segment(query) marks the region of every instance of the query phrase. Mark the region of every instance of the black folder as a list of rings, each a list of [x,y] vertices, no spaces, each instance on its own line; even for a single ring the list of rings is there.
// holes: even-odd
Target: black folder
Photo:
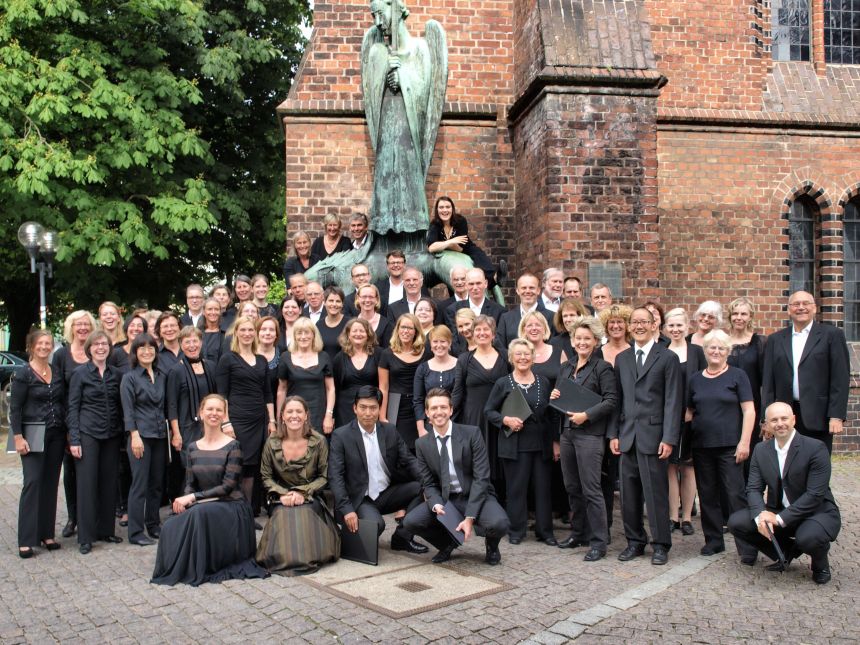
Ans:
[[[444,514],[436,514],[436,518],[445,528],[451,536],[458,544],[462,545],[465,540],[465,535],[463,531],[458,531],[456,527],[464,520],[464,516],[460,512],[449,499],[444,505]]]
[[[387,419],[390,424],[396,425],[398,417],[401,398],[401,394],[396,392],[390,392],[389,390],[387,402]]]
[[[44,452],[44,448],[46,428],[46,424],[39,422],[22,422],[23,435],[27,442],[31,453],[39,453]],[[7,442],[7,453],[12,454],[16,454],[14,434],[10,426]]]
[[[602,401],[602,396],[595,392],[578,384],[568,377],[559,382],[556,386],[560,393],[560,397],[550,401],[550,407],[565,414],[572,412],[584,412]]]
[[[378,553],[378,526],[375,522],[358,520],[358,531],[354,533],[350,531],[344,522],[341,528],[341,558],[376,566],[379,560]]]
[[[506,398],[502,405],[500,412],[503,417],[508,416],[518,418],[523,421],[531,417],[532,411],[520,388],[515,384],[513,389]],[[507,427],[502,427],[506,437],[510,435],[514,431]]]

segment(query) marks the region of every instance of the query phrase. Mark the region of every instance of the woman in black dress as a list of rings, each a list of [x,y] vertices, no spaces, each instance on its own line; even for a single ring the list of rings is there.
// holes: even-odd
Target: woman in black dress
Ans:
[[[130,358],[130,370],[123,376],[120,389],[125,431],[128,435],[127,450],[132,473],[132,480],[128,501],[128,521],[129,543],[144,546],[154,544],[160,533],[160,521],[159,510],[164,481],[168,444],[165,411],[165,388],[167,376],[158,369],[157,342],[147,334],[141,334],[134,341]]]
[[[388,405],[391,394],[399,394],[399,405],[397,410],[396,425],[398,432],[413,453],[415,441],[418,436],[416,419],[413,407],[413,395],[415,376],[418,367],[424,359],[424,338],[420,331],[420,323],[414,314],[403,314],[397,320],[391,337],[390,346],[382,351],[379,363],[379,388],[383,395],[380,419],[384,422],[388,422]]]
[[[268,302],[268,296],[270,287],[268,278],[262,274],[255,274],[252,278],[252,301],[256,306],[258,310],[258,316],[261,318],[268,316],[276,317],[277,313],[277,309],[272,303]]]
[[[75,370],[89,361],[84,348],[86,341],[96,324],[94,317],[86,310],[77,310],[66,316],[63,327],[63,335],[66,344],[56,350],[51,360],[52,371],[62,376],[64,387],[64,409],[68,411],[68,397],[70,381]],[[76,461],[68,450],[63,457],[63,483],[67,509],[67,522],[62,531],[62,537],[70,537],[75,533],[77,525],[77,504]]]
[[[679,530],[687,537],[695,532],[692,523],[692,511],[696,495],[696,479],[692,461],[690,423],[682,418],[678,444],[673,447],[668,466],[669,488],[669,508],[673,531]],[[690,342],[687,338],[689,322],[686,312],[683,308],[675,308],[666,313],[664,329],[670,340],[669,348],[677,354],[682,367],[682,390],[686,395],[689,378],[704,369],[706,365],[705,357],[701,347]]]
[[[327,353],[322,351],[322,340],[318,330],[308,317],[297,320],[292,329],[293,335],[292,350],[282,354],[278,372],[279,383],[277,393],[279,410],[287,396],[299,396],[309,404],[311,426],[329,436],[334,429],[335,389],[331,361]]]
[[[84,349],[89,361],[74,371],[68,389],[67,421],[71,455],[76,459],[76,473],[79,529],[78,534],[79,549],[82,554],[89,554],[96,540],[119,544],[123,540],[115,535],[115,512],[117,485],[117,456],[123,437],[122,413],[120,399],[120,372],[106,362],[111,350],[110,338],[103,331],[95,331],[86,339]]]
[[[226,333],[228,329],[232,326],[236,316],[236,311],[233,306],[233,298],[230,289],[223,283],[212,288],[209,295],[210,298],[214,298],[219,304],[221,308],[221,316],[220,327],[222,332]]]
[[[226,400],[216,393],[204,397],[196,414],[202,421],[204,433],[202,438],[189,444],[185,494],[173,501],[174,515],[167,518],[161,532],[152,583],[170,585],[181,583],[197,586],[206,582],[219,582],[230,579],[267,577],[268,573],[253,561],[256,543],[252,512],[242,495],[240,483],[243,467],[242,451],[238,441],[221,431],[226,418]]]
[[[329,213],[324,216],[323,222],[325,233],[314,240],[310,252],[315,262],[323,260],[336,253],[351,250],[352,246],[350,240],[346,237],[342,235],[342,222],[336,213]]]
[[[393,331],[393,326],[390,320],[379,313],[381,306],[381,302],[379,292],[375,285],[362,285],[358,290],[356,296],[356,302],[359,309],[357,317],[366,320],[369,324],[377,340],[378,345],[383,348],[388,348]]]
[[[290,277],[297,274],[302,274],[320,260],[314,256],[311,250],[311,241],[309,235],[303,231],[299,231],[293,235],[292,240],[294,255],[287,258],[284,263],[283,268],[284,279],[289,286]]]
[[[728,359],[728,365],[742,369],[746,373],[751,385],[757,425],[762,421],[761,397],[761,386],[766,338],[754,331],[755,306],[751,300],[741,296],[731,302],[728,309],[730,322],[729,335],[731,349]],[[751,440],[750,452],[762,440],[761,432],[755,427]],[[747,479],[750,460],[744,460],[744,475]]]
[[[476,318],[473,325],[473,338],[476,345],[474,350],[466,352],[458,357],[455,369],[455,381],[452,395],[455,417],[459,423],[480,427],[487,448],[493,482],[500,503],[504,503],[504,481],[497,457],[498,429],[490,429],[484,413],[484,406],[496,381],[510,372],[506,352],[494,348],[493,344],[496,328],[495,321],[491,316],[481,315]]]
[[[179,363],[172,368],[168,374],[165,396],[166,400],[167,416],[171,431],[171,445],[180,457],[183,469],[187,468],[187,447],[202,436],[202,426],[198,413],[201,401],[209,394],[216,392],[215,373],[217,365],[202,356],[202,345],[203,333],[199,328],[187,326],[180,333],[180,345],[182,353]]]
[[[452,199],[446,196],[442,196],[437,199],[434,208],[434,214],[427,231],[426,244],[430,253],[440,253],[444,251],[450,251],[462,253],[470,258],[474,266],[484,272],[488,283],[488,287],[491,291],[496,285],[496,277],[495,268],[486,253],[470,238],[467,220],[457,213]]]
[[[426,416],[425,407],[425,397],[427,392],[434,388],[442,388],[450,393],[453,391],[455,371],[457,360],[450,353],[452,338],[451,331],[444,325],[437,325],[431,329],[427,336],[427,341],[431,351],[429,360],[422,361],[416,371],[413,389],[413,408],[417,422],[418,436],[426,435],[425,420]]]
[[[473,328],[474,322],[477,316],[470,308],[466,307],[457,310],[454,316],[456,331],[456,335],[452,343],[451,354],[460,357],[464,352],[473,351],[476,347],[473,336]]]
[[[552,425],[548,417],[548,408],[551,385],[547,379],[533,372],[534,348],[528,340],[516,339],[509,344],[509,359],[514,372],[497,379],[483,408],[489,423],[500,429],[498,437],[498,455],[503,467],[506,484],[506,509],[511,525],[508,535],[510,544],[518,544],[525,538],[527,530],[529,489],[533,489],[535,514],[535,532],[538,540],[550,546],[559,545],[553,534],[551,499],[551,463],[559,448]],[[520,390],[532,413],[525,419],[513,416],[503,416],[501,410],[507,398],[516,388]]]
[[[49,360],[54,344],[50,331],[38,329],[28,333],[26,348],[30,360],[26,368],[15,372],[12,377],[9,407],[10,433],[14,434],[15,450],[20,455],[23,474],[23,485],[19,502],[18,523],[19,557],[28,559],[35,554],[33,547],[41,545],[49,551],[59,549],[60,545],[55,539],[55,527],[58,485],[66,441],[64,419],[64,384],[62,374],[51,369]],[[42,446],[32,446],[28,440],[38,443],[40,434]]]
[[[705,541],[700,553],[706,557],[726,550],[722,528],[725,524],[721,496],[727,500],[729,515],[747,507],[742,462],[749,458],[751,437],[756,420],[751,388],[745,371],[726,364],[731,345],[728,336],[723,330],[713,330],[703,337],[703,348],[707,364],[705,369],[691,375],[687,389],[687,419],[691,420],[692,452],[700,501],[702,525]],[[754,563],[757,550],[750,545],[736,538],[735,542],[739,554],[747,565]]]
[[[276,318],[270,316],[266,316],[259,319],[256,324],[257,330],[257,353],[266,359],[269,372],[270,384],[270,388],[273,393],[277,393],[278,389],[278,372],[282,354],[282,350],[277,346],[279,333],[279,324]],[[277,409],[277,398],[275,408]]]
[[[320,317],[316,323],[323,343],[323,349],[332,359],[341,350],[338,338],[346,325],[347,319],[343,312],[345,299],[343,291],[339,287],[331,286],[324,291],[324,306],[326,315]]]
[[[364,385],[378,386],[378,362],[380,353],[375,335],[368,322],[361,318],[355,318],[348,321],[339,339],[342,351],[333,358],[333,373],[336,390],[335,421],[336,428],[348,424],[355,418],[353,407],[354,397],[359,388]]]
[[[215,298],[208,298],[204,304],[203,313],[203,329],[201,355],[214,366],[216,366],[221,356],[223,350],[224,334],[221,328],[221,320],[222,316],[220,304]]]
[[[571,357],[576,354],[572,346],[572,341],[570,331],[578,322],[588,315],[588,311],[580,301],[572,298],[565,298],[561,302],[552,319],[552,324],[556,331],[557,335],[553,337],[551,343],[561,349],[565,353],[566,357]]]
[[[262,447],[268,432],[272,432],[275,427],[274,406],[266,360],[256,353],[256,323],[249,318],[242,317],[236,320],[230,352],[222,356],[216,372],[216,385],[218,393],[226,397],[229,404],[229,417],[235,437],[241,445],[243,462],[241,487],[247,501],[251,504],[254,479],[259,470]]]

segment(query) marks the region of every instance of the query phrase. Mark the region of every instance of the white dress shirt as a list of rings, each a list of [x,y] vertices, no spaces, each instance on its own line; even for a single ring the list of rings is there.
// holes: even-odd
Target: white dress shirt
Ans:
[[[557,312],[560,302],[560,298],[548,298],[542,291],[541,295],[541,299],[546,309],[547,309],[553,312]]]
[[[311,321],[315,324],[318,322],[322,315],[324,310],[324,306],[320,306],[319,310],[315,311],[311,310],[309,306],[308,312],[308,316]]]
[[[638,365],[638,352],[641,350],[643,353],[642,360],[643,366],[645,362],[646,362],[650,352],[652,349],[655,343],[653,338],[644,345],[642,347],[635,343],[633,348],[634,350],[634,360]]]
[[[368,432],[359,424],[364,444],[367,461],[368,477],[368,489],[366,493],[370,499],[375,500],[381,492],[388,488],[390,482],[390,478],[388,473],[379,447],[377,429],[375,424],[372,431]]]
[[[448,468],[450,476],[450,493],[462,493],[462,487],[458,479],[453,459],[452,438],[453,423],[449,420],[448,425],[448,430],[444,436],[447,436]],[[441,455],[441,450],[442,446],[441,435],[434,429],[434,433],[436,440],[437,449]]]
[[[469,308],[477,315],[475,316],[481,315],[481,311],[484,305],[486,298],[482,298],[481,302],[476,306],[470,298],[469,301]]]
[[[402,281],[396,285],[392,283],[389,278],[389,295],[387,304],[391,304],[399,300],[403,299],[405,295]]]
[[[811,322],[800,331],[795,331],[792,327],[792,351],[793,373],[792,395],[794,400],[799,400],[800,396],[799,391],[800,387],[799,382],[799,365],[805,345],[808,339],[813,322]]]
[[[780,480],[783,478],[785,463],[789,449],[797,431],[793,430],[784,447],[780,448],[778,442],[775,441],[774,445],[777,455]],[[789,508],[790,504],[785,491],[785,487],[783,486],[782,502],[784,507]],[[781,517],[779,522],[782,524]]]

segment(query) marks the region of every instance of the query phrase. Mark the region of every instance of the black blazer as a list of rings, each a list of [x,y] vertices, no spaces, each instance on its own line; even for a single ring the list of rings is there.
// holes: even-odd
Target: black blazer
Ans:
[[[518,338],[518,328],[522,318],[521,306],[518,303],[515,307],[507,311],[501,315],[497,322],[496,339],[502,347],[507,348],[511,341]],[[536,310],[543,315],[549,327],[551,336],[555,333],[552,323],[553,313],[547,310],[540,299],[538,299]]]
[[[637,378],[636,369],[635,345],[630,351],[624,351],[617,355],[615,364],[616,386],[619,402],[611,417],[607,432],[608,438],[619,438],[622,453],[630,451],[635,444],[643,454],[657,454],[661,442],[674,446],[678,444],[683,403],[682,372],[677,355],[665,346],[654,343],[646,359],[642,373]]]
[[[490,479],[490,470],[486,447],[478,427],[453,423],[449,448],[453,459],[457,478],[462,488],[462,495],[468,498],[465,516],[478,518],[486,498],[495,495]],[[431,427],[427,434],[417,439],[415,444],[416,456],[425,499],[431,512],[435,505],[445,503],[442,497],[440,481],[440,457],[434,432]]]
[[[765,441],[755,446],[751,460],[747,488],[747,500],[752,518],[766,509],[774,513],[778,513],[788,528],[795,527],[805,519],[815,519],[824,529],[832,541],[836,538],[841,526],[840,513],[829,486],[831,471],[831,460],[825,445],[817,439],[804,436],[795,431],[785,462],[783,478],[780,477],[775,439]],[[783,489],[791,505],[786,509],[783,505],[782,497]],[[763,497],[767,486],[767,500]]]
[[[573,428],[573,432],[597,436],[605,436],[610,418],[618,404],[618,398],[616,378],[612,365],[593,353],[586,364],[580,372],[580,385],[602,396],[603,400],[583,412],[587,413],[588,419],[585,423],[578,426],[572,426],[568,417],[564,416],[563,425],[564,430]],[[562,364],[555,387],[565,379],[571,378],[578,362],[577,356]]]
[[[329,485],[334,494],[336,510],[343,516],[355,511],[361,503],[368,489],[369,477],[367,467],[367,458],[358,421],[354,420],[347,424],[336,429],[332,432],[328,466]],[[391,483],[419,480],[419,469],[415,458],[410,452],[394,425],[377,421],[376,428],[380,451],[390,476]]]
[[[850,377],[850,360],[843,330],[831,325],[814,322],[805,344],[798,371],[800,383],[800,406],[803,424],[809,431],[828,432],[830,418],[846,420]],[[765,346],[762,385],[762,407],[766,409],[771,403],[778,401],[791,404],[793,399],[792,387],[793,383],[792,326],[771,334]]]
[[[380,313],[384,316],[392,317],[389,313],[389,308],[390,284],[388,276],[373,283],[378,289],[380,297]],[[422,285],[421,292],[421,297],[429,297],[430,293],[428,289]],[[404,292],[404,300],[405,298],[405,290]]]
[[[495,319],[497,326],[502,315],[506,312],[505,308],[489,298],[485,297],[481,310],[481,315],[487,315],[491,316]],[[446,318],[445,322],[451,329],[456,329],[456,323],[455,318],[457,310],[468,307],[470,302],[468,298],[467,299],[456,303],[445,311]]]
[[[495,382],[485,404],[484,412],[488,422],[494,426],[491,432],[498,430],[498,457],[504,459],[517,459],[519,454],[519,433],[515,432],[506,435],[502,421],[501,409],[509,394],[513,391],[512,376],[506,375]],[[538,407],[532,409],[532,413],[523,425],[537,426],[540,433],[541,454],[544,459],[552,459],[552,442],[557,439],[558,422],[554,411],[548,408],[551,386],[548,380],[539,374],[535,374],[536,381],[541,389],[540,403]]]

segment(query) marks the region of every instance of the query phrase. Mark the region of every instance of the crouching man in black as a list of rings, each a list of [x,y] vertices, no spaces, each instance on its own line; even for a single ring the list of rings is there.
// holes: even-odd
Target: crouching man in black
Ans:
[[[747,488],[748,508],[734,513],[729,519],[728,526],[733,535],[746,541],[773,560],[778,560],[777,552],[770,538],[771,533],[783,552],[786,566],[795,558],[804,553],[810,554],[813,581],[818,584],[826,584],[831,578],[828,557],[831,542],[835,540],[841,528],[841,516],[829,486],[831,471],[830,455],[825,444],[819,440],[802,435],[795,428],[795,417],[789,404],[777,402],[768,406],[765,415],[766,430],[775,438],[756,445],[751,461]],[[785,570],[780,561],[767,567],[775,572]],[[742,563],[755,565],[756,556],[744,556]],[[763,497],[767,486],[767,500]]]
[[[487,452],[478,427],[451,423],[453,409],[450,395],[445,389],[435,388],[428,392],[425,399],[426,419],[432,426],[432,430],[416,441],[415,448],[426,503],[411,509],[402,523],[407,530],[423,538],[440,551],[431,559],[435,564],[447,561],[458,544],[436,518],[436,514],[444,514],[444,506],[449,500],[465,518],[456,528],[464,533],[467,541],[474,531],[486,539],[486,562],[494,566],[500,562],[499,542],[508,532],[510,525],[508,517],[496,500],[491,480]]]
[[[378,523],[378,536],[384,531],[385,523],[382,514],[407,510],[421,505],[418,465],[394,425],[379,421],[382,393],[375,386],[361,386],[356,393],[353,408],[357,419],[334,430],[332,434],[328,466],[329,485],[334,494],[337,521],[353,532],[358,531],[358,520]],[[429,548],[414,541],[412,533],[399,525],[392,536],[391,549],[425,554]]]

